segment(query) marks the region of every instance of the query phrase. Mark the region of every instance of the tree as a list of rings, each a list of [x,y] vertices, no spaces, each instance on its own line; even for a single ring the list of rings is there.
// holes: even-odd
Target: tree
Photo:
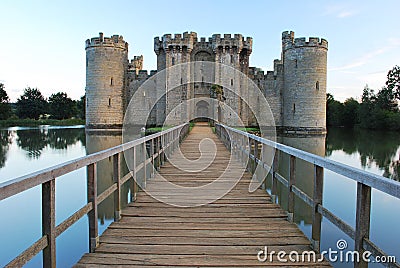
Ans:
[[[77,108],[77,116],[82,119],[85,119],[86,103],[86,95],[84,95],[76,102]]]
[[[400,67],[396,65],[393,69],[388,72],[387,76],[387,80],[386,84],[387,88],[393,92],[396,99],[400,100]]]
[[[358,122],[358,117],[359,105],[358,101],[353,98],[348,98],[350,99],[346,99],[344,103],[343,122],[344,126],[349,127],[354,127]]]
[[[11,115],[11,107],[9,102],[9,98],[7,93],[4,88],[4,84],[2,83],[0,83],[0,120],[4,120],[9,118]]]
[[[396,100],[395,93],[393,90],[388,87],[384,87],[377,93],[376,98],[376,103],[377,107],[383,110],[388,111],[394,112],[398,110],[397,105],[398,105]]]
[[[76,104],[72,99],[68,97],[66,93],[62,92],[57,92],[59,93],[52,94],[49,98],[49,109],[51,117],[51,118],[56,119],[67,119],[72,117],[76,115],[77,111]]]
[[[37,88],[33,88],[27,87],[24,92],[17,101],[17,116],[23,119],[28,118],[35,119],[39,119],[40,115],[46,114],[47,102],[41,93]]]
[[[329,126],[342,126],[343,124],[343,119],[344,107],[343,103],[340,102],[334,99],[333,95],[329,93],[327,93],[327,104],[326,102],[327,108],[326,107],[327,111],[326,115],[328,117],[326,118],[328,127]]]

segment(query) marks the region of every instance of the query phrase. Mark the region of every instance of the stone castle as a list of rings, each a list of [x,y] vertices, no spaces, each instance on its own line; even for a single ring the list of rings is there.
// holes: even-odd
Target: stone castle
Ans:
[[[282,35],[282,49],[281,58],[274,60],[274,70],[264,73],[261,69],[249,66],[249,58],[252,52],[252,37],[245,38],[240,34],[231,35],[227,34],[222,35],[216,34],[209,38],[198,38],[195,32],[171,35],[167,34],[154,38],[154,50],[157,56],[157,70],[148,72],[143,69],[143,56],[135,56],[130,62],[128,58],[128,43],[119,35],[104,37],[102,33],[97,37],[86,40],[86,129],[120,129],[124,121],[124,114],[132,97],[142,84],[169,67],[184,63],[197,62],[212,62],[227,65],[238,70],[255,83],[268,102],[277,128],[287,132],[324,133],[326,129],[326,95],[328,42],[324,39],[316,38],[295,38],[294,32],[284,31]],[[195,77],[188,71],[180,73],[180,85],[173,94],[167,94],[154,103],[155,98],[164,92],[167,82],[155,80],[155,88],[143,93],[143,101],[135,103],[136,109],[149,114],[146,125],[150,126],[163,125],[167,115],[180,103],[191,98],[201,99],[189,107],[183,106],[172,121],[177,124],[195,118],[217,118],[221,123],[231,122],[230,113],[225,113],[206,100],[212,96],[212,84],[223,85],[223,93],[226,87],[238,86],[240,94],[247,94],[247,85],[242,78],[225,75],[216,67],[213,73],[214,83],[203,83],[203,77]],[[246,126],[257,125],[257,121],[246,103],[235,95],[226,93],[223,98],[218,98],[219,102],[223,101],[231,107]]]

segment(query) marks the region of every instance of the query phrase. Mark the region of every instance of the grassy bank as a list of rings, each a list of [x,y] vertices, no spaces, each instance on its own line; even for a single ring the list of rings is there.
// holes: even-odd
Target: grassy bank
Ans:
[[[81,119],[66,119],[62,120],[50,119],[41,119],[37,120],[31,119],[8,119],[6,120],[0,120],[0,127],[12,127],[16,126],[27,127],[32,127],[42,125],[66,126],[81,125],[85,125],[85,120]]]

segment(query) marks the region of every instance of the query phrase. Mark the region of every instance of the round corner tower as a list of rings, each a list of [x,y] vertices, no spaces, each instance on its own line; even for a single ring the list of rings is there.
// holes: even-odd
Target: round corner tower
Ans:
[[[327,60],[328,42],[324,39],[310,37],[308,41],[304,38],[294,38],[294,32],[282,32],[282,58],[284,66],[283,114],[283,125],[286,130],[326,133],[326,96],[327,74]]]
[[[124,116],[124,103],[127,67],[128,63],[128,43],[124,41],[122,36],[114,35],[111,38],[103,37],[103,32],[97,37],[86,40],[86,90],[86,127],[90,129],[118,129],[122,128]]]

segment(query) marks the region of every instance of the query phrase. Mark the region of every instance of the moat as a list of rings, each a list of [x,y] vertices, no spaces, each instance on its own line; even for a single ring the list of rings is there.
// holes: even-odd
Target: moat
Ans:
[[[72,159],[116,145],[122,139],[119,135],[109,136],[86,135],[83,126],[70,127],[9,128],[0,130],[1,135],[0,158],[0,182]],[[360,130],[336,129],[328,129],[328,136],[300,137],[279,137],[278,141],[343,163],[375,173],[399,181],[400,165],[400,138],[397,133]],[[1,204],[0,209],[3,227],[0,234],[4,241],[9,241],[8,247],[1,243],[0,266],[3,266],[33,242],[41,235],[41,204],[35,200],[40,200],[41,189],[37,187],[24,193],[5,200]],[[398,248],[391,238],[400,236],[400,230],[396,225],[400,220],[400,215],[391,213],[391,207],[399,207],[399,200],[374,190],[372,194],[373,203],[371,219],[371,238],[386,252],[400,258]],[[324,192],[324,205],[338,216],[354,227],[355,219],[355,199],[356,183],[325,171]],[[86,202],[86,169],[84,168],[60,178],[57,183],[56,198],[57,213],[56,224],[60,223]],[[60,267],[71,267],[88,248],[87,220],[85,216],[57,239],[57,262]],[[322,248],[335,247],[337,239],[346,239],[349,244],[349,248],[353,248],[352,240],[324,219],[322,227]],[[311,194],[312,166],[299,162],[297,167],[299,186],[306,193]],[[310,236],[311,209],[300,201],[296,200],[300,213],[295,215],[295,220],[306,235]],[[113,201],[111,197],[99,209],[99,221],[100,233],[113,221]],[[99,192],[111,184],[112,164],[107,160],[103,160],[99,165]],[[41,266],[42,258],[40,253],[26,267],[33,267]],[[279,202],[285,207],[285,191],[280,189]],[[281,165],[280,171],[284,176],[288,171]],[[351,267],[344,264],[338,266],[334,263],[334,267]],[[127,196],[127,190],[123,193]]]

